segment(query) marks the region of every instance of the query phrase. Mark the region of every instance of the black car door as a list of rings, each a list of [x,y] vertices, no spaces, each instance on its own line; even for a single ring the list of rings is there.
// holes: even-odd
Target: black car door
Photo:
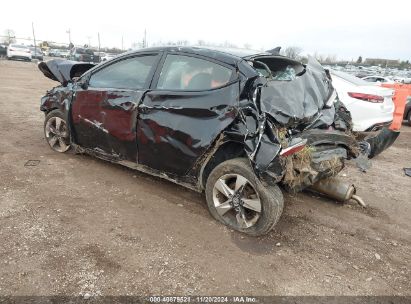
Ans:
[[[233,68],[207,58],[184,54],[170,53],[163,57],[162,68],[158,70],[153,82],[153,88],[146,93],[139,107],[139,112],[137,130],[139,157],[139,163],[172,175],[183,176],[192,168],[196,161],[210,146],[217,137],[236,117],[236,106],[239,95],[239,86],[236,80],[236,74]]]
[[[160,57],[160,53],[146,53],[125,57],[105,65],[91,72],[91,75],[87,75],[88,81],[85,89],[78,85],[75,91],[71,111],[72,124],[74,131],[75,141],[82,147],[91,149],[100,154],[107,154],[114,158],[137,161],[136,125],[137,121],[137,109],[138,105],[149,86]]]

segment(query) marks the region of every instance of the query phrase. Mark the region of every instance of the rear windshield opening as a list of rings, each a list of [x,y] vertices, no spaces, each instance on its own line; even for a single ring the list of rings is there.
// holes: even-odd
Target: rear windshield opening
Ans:
[[[283,80],[287,81],[295,79],[295,77],[303,74],[305,70],[304,66],[299,62],[288,58],[278,57],[270,57],[258,57],[254,58],[253,62],[253,66],[259,73],[265,77],[269,77],[270,76],[267,70],[267,66],[270,71],[274,80]]]
[[[23,45],[20,45],[12,44],[9,46],[13,48],[28,49],[28,47]]]

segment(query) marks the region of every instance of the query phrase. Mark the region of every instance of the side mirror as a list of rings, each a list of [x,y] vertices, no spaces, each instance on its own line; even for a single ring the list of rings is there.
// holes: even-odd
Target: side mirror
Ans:
[[[83,77],[78,80],[77,83],[83,90],[87,90],[89,83],[89,78],[91,78],[87,75],[86,77]]]

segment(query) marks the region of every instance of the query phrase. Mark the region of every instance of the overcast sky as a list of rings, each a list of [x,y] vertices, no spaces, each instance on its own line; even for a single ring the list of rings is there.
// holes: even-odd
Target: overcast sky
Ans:
[[[199,40],[217,43],[228,41],[239,46],[250,44],[253,49],[268,49],[278,46],[300,46],[305,53],[315,53],[335,55],[340,59],[376,57],[395,59],[411,60],[411,1],[371,1],[367,0],[301,1],[292,0],[284,1],[245,1],[201,0],[181,1],[177,0],[165,1],[154,0],[148,1],[94,1],[78,0],[58,1],[40,0],[42,1],[5,1],[1,2],[0,35],[4,35],[4,29],[13,29],[17,37],[32,38],[31,24],[34,22],[37,39],[68,43],[69,39],[66,30],[71,29],[71,38],[74,44],[81,45],[88,43],[88,36],[92,45],[97,45],[97,33],[100,32],[101,46],[120,47],[123,35],[125,48],[131,47],[132,43],[141,41],[146,28],[148,44],[163,41],[189,40],[193,45]]]

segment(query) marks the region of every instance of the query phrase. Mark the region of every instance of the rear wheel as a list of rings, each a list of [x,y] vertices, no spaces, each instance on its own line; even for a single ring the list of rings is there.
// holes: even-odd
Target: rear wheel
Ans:
[[[57,152],[64,153],[70,149],[70,135],[68,126],[66,121],[62,112],[58,110],[54,110],[49,113],[46,116],[44,124],[44,129],[45,137],[48,143],[53,150]]]
[[[411,126],[411,111],[408,112],[407,121],[408,125]]]
[[[262,235],[268,233],[278,221],[281,215],[283,208],[283,197],[280,189],[276,185],[266,187],[258,180],[249,164],[247,159],[241,158],[238,158],[226,161],[217,166],[210,174],[207,180],[206,189],[206,197],[209,210],[212,216],[217,220],[235,230],[254,236]]]

